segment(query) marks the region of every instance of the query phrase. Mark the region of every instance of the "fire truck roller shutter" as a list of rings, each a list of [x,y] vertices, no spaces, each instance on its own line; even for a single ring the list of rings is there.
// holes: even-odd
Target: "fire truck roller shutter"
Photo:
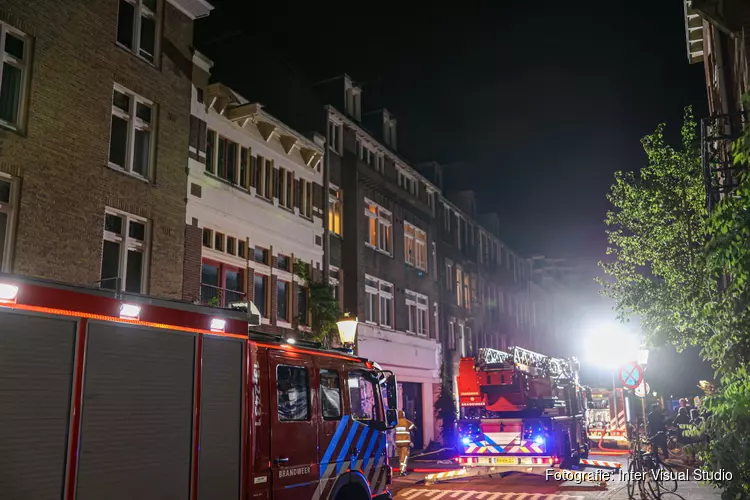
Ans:
[[[38,500],[62,497],[66,463],[66,451],[77,324],[75,320],[6,311],[0,311],[0,450],[0,498]]]
[[[199,500],[235,500],[239,499],[242,409],[243,341],[239,340],[205,336],[203,343],[202,383],[201,398],[201,432],[198,493]]]
[[[190,486],[195,340],[195,335],[168,330],[90,321],[87,339],[81,431],[81,442],[76,500],[124,500],[156,498],[163,500],[188,499]]]

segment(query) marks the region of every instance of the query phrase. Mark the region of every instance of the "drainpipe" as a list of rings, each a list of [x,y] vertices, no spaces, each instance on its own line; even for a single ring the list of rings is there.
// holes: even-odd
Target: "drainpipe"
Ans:
[[[329,283],[330,271],[330,234],[328,226],[329,215],[330,165],[330,151],[328,146],[330,138],[329,136],[330,130],[328,126],[328,112],[326,109],[326,118],[323,169],[323,187],[324,191],[323,196],[324,213],[323,224],[324,231],[323,236],[323,249],[324,253],[323,260],[323,283]]]

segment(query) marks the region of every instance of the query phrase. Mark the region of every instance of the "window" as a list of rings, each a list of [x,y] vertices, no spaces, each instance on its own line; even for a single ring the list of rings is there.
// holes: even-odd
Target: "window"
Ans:
[[[30,67],[30,39],[23,33],[11,27],[4,23],[0,22],[0,55],[2,59],[0,67],[0,123],[14,130],[23,129],[24,107],[28,85],[28,78]]]
[[[152,140],[154,129],[154,108],[152,103],[116,84],[113,93],[109,155],[109,165],[144,178],[149,178],[152,157]]]
[[[463,280],[463,302],[464,306],[467,310],[471,310],[471,302],[470,289],[471,291],[470,282],[470,276],[468,273],[464,273]]]
[[[430,209],[434,217],[435,214],[435,193],[432,191],[427,191],[427,202],[428,206]]]
[[[368,228],[368,238],[366,242],[368,245],[378,250],[392,255],[392,216],[391,212],[386,210],[373,202],[369,200],[365,199],[365,215]]]
[[[300,215],[312,220],[312,197],[313,199],[312,190],[312,182],[300,178]]]
[[[279,182],[279,206],[280,206],[289,210],[293,210],[294,206],[293,187],[294,189],[294,173],[283,168],[279,170],[278,176]]]
[[[157,0],[120,0],[119,5],[117,36],[117,42],[145,60],[153,63],[155,58],[157,38],[156,34],[157,26],[156,16],[157,8]]]
[[[268,265],[269,263],[269,253],[268,249],[260,247],[255,247],[254,252],[254,258],[255,262],[256,262]]]
[[[406,289],[406,304],[408,312],[408,323],[407,332],[417,334],[423,336],[427,336],[429,328],[428,311],[429,302],[427,297],[412,291]]]
[[[333,296],[337,304],[340,304],[339,296],[340,276],[340,270],[332,265],[329,269],[329,283],[333,290]]]
[[[289,320],[289,296],[291,285],[288,281],[277,280],[277,320],[288,322]]]
[[[244,286],[245,282],[244,275],[244,271],[238,267],[203,258],[202,264],[201,281],[201,303],[205,305],[221,307],[227,307],[233,302],[239,302],[245,300]]]
[[[215,131],[209,129],[207,130],[206,151],[206,155],[205,170],[210,173],[215,173],[215,160],[217,141],[216,142],[217,135]]]
[[[337,371],[322,369],[320,372],[320,382],[322,409],[323,418],[327,420],[335,420],[341,418],[341,400],[340,379]]]
[[[455,350],[456,346],[455,327],[455,320],[451,319],[448,323],[447,348],[451,350]]]
[[[212,230],[207,228],[203,228],[202,235],[202,243],[204,247],[208,248],[212,248],[213,240],[213,232]]]
[[[406,222],[404,224],[405,250],[405,258],[407,263],[424,271],[427,271],[427,256],[426,233],[410,223]]]
[[[328,229],[330,232],[340,236],[342,235],[342,192],[337,186],[331,186],[329,190],[329,202],[328,225]]]
[[[376,156],[374,152],[366,146],[363,145],[361,141],[357,138],[357,154],[360,160],[366,164],[371,167],[376,167]]]
[[[268,309],[268,283],[269,279],[268,276],[256,273],[254,276],[254,289],[253,302],[258,309],[261,315],[265,318],[269,318]]]
[[[376,171],[380,172],[381,174],[385,174],[384,155],[380,154],[378,154],[376,158]]]
[[[443,204],[444,226],[445,231],[449,233],[451,229],[451,209],[445,204]]]
[[[5,178],[0,178],[0,271],[10,272],[12,251],[14,247],[14,239],[15,217],[17,212],[18,202],[18,183],[13,180]]]
[[[353,419],[363,421],[380,420],[379,401],[377,396],[377,392],[374,380],[362,372],[349,372],[348,382],[351,414]]]
[[[398,176],[398,185],[403,189],[407,191],[416,196],[418,193],[418,183],[414,178],[403,171],[399,169]]]
[[[239,171],[239,177],[238,182],[241,187],[245,189],[249,189],[250,183],[250,173],[249,164],[250,152],[248,148],[242,147],[240,148]]]
[[[230,255],[236,255],[236,238],[232,237],[227,237],[226,242],[226,252]]]
[[[290,259],[288,256],[281,254],[280,253],[277,257],[276,267],[279,269],[287,271],[291,271],[290,266]]]
[[[451,290],[453,282],[453,266],[451,261],[446,260],[445,264],[446,268],[445,275],[445,286],[447,290]]]
[[[337,153],[341,155],[341,139],[342,125],[333,121],[329,120],[328,127],[328,143],[330,148]]]
[[[216,232],[215,234],[214,241],[214,248],[215,250],[223,252],[224,250],[225,237],[224,234]]]
[[[459,322],[458,326],[458,330],[461,356],[466,358],[467,354],[467,345],[464,327],[463,323]]]
[[[279,421],[301,421],[308,420],[309,416],[309,387],[307,370],[302,367],[278,365],[276,371],[278,414]]]
[[[308,289],[302,286],[298,286],[297,291],[297,317],[299,325],[304,326],[309,326],[310,322],[309,319],[308,296]]]
[[[258,157],[259,175],[259,180],[257,190],[258,195],[268,200],[271,200],[273,195],[272,184],[273,164],[273,160],[267,159],[262,157]]]
[[[241,179],[238,175],[239,153],[239,148],[238,144],[218,135],[218,140],[215,145],[211,147],[210,152],[207,151],[207,171],[209,162],[208,156],[212,155],[210,172],[214,173],[214,164],[216,167],[216,175],[221,178],[235,185]],[[214,131],[209,131],[209,136],[210,140],[216,140],[217,135]]]
[[[243,258],[247,258],[246,246],[246,242],[242,240],[238,240],[237,243],[237,257]]]
[[[457,305],[460,306],[462,305],[463,289],[463,274],[462,269],[456,266],[456,281],[455,279],[456,287],[455,286],[456,293]]]
[[[365,314],[366,322],[373,324],[377,324],[389,328],[393,328],[393,285],[373,277],[365,275],[365,290],[366,294],[365,307]]]
[[[134,293],[146,293],[147,261],[148,220],[108,208],[105,214],[104,235],[101,270],[101,288],[117,289],[119,283],[119,290]]]

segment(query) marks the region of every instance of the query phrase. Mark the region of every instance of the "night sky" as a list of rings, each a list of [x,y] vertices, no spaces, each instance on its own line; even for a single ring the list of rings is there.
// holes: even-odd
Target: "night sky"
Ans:
[[[363,112],[387,106],[399,120],[399,151],[413,161],[463,162],[466,166],[450,185],[478,192],[480,211],[500,213],[503,224],[503,238],[514,248],[528,255],[538,253],[570,259],[583,267],[587,283],[606,247],[603,219],[608,206],[605,196],[615,171],[638,169],[646,162],[639,140],[663,121],[678,135],[684,106],[693,105],[698,118],[707,114],[703,66],[687,64],[682,1],[639,2],[612,1],[462,2],[424,8],[407,7],[408,2],[270,2],[211,0],[217,10],[198,25],[196,45],[240,31],[257,39],[257,44],[237,50],[237,72],[247,78],[266,78],[253,72],[253,53],[274,54],[314,82],[347,73],[363,88]],[[609,306],[592,296],[592,307],[609,310]]]

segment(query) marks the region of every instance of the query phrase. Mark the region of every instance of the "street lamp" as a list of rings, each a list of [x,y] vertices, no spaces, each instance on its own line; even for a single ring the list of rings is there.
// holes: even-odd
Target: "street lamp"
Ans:
[[[341,319],[337,322],[337,326],[341,342],[344,347],[349,350],[353,350],[358,322],[357,318],[351,318],[349,313],[345,313]]]

